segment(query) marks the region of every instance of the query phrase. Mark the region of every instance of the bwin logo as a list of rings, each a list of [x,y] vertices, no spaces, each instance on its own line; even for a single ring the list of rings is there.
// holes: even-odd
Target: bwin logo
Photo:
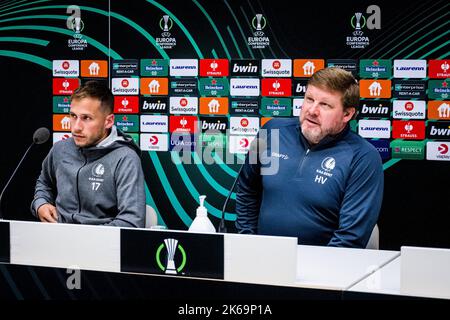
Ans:
[[[322,169],[326,171],[330,171],[334,169],[336,164],[336,162],[334,158],[332,157],[327,157],[322,161],[321,165]]]
[[[95,165],[92,170],[92,174],[96,177],[102,177],[104,175],[105,169],[103,164],[99,163]]]
[[[179,244],[177,239],[169,238],[165,239],[163,243],[159,246],[156,253],[156,261],[158,266],[161,270],[167,274],[176,274],[181,272],[184,268],[186,264],[186,253],[183,247]],[[182,256],[181,262],[179,266],[180,267],[176,267],[175,262],[175,254],[178,248]],[[167,252],[166,259],[166,265],[165,267],[161,261],[161,252],[165,247]]]

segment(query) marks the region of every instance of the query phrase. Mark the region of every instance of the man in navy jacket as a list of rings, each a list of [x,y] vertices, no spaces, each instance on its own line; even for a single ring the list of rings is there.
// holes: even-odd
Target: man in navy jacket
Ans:
[[[299,118],[281,119],[272,119],[260,131],[258,141],[265,134],[265,150],[255,156],[253,148],[249,152],[239,177],[236,204],[237,217],[236,224],[239,233],[289,236],[298,237],[298,243],[309,245],[322,245],[360,248],[365,247],[378,218],[383,192],[383,172],[381,159],[375,148],[361,137],[350,130],[349,121],[355,117],[359,99],[359,85],[351,73],[338,68],[327,68],[317,72],[310,78]],[[267,170],[274,163],[278,163],[277,170]]]

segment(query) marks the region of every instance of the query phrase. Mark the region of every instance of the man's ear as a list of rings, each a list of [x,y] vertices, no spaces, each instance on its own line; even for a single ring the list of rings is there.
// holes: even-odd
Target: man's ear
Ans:
[[[348,108],[347,107],[344,111],[344,121],[347,122],[353,119],[356,114],[356,108],[352,107]]]
[[[105,121],[105,127],[106,129],[110,129],[114,124],[114,114],[110,114],[106,116]]]

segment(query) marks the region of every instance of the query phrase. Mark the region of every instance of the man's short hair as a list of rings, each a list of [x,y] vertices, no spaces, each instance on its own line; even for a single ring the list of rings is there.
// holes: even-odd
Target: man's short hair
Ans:
[[[112,114],[114,111],[114,98],[112,93],[108,87],[101,82],[93,80],[91,80],[86,82],[86,83],[75,90],[71,97],[71,100],[78,100],[86,98],[91,98],[98,99],[101,103],[101,111],[107,114]]]
[[[308,85],[312,85],[319,88],[326,90],[338,92],[342,94],[342,102],[344,110],[353,107],[358,111],[360,93],[359,92],[359,86],[357,81],[352,74],[352,73],[337,67],[330,67],[328,68],[322,69],[314,73],[308,82]]]

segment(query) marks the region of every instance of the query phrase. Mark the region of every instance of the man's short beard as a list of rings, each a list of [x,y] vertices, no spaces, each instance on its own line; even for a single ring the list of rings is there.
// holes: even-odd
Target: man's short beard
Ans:
[[[302,133],[306,139],[307,139],[310,144],[317,144],[329,133],[325,133],[323,130],[304,130],[302,125],[301,129]],[[317,135],[315,132],[317,131]]]

